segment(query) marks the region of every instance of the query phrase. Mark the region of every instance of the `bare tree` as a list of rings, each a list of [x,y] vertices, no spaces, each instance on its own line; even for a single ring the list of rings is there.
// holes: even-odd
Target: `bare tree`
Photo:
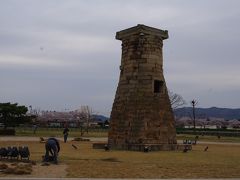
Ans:
[[[186,104],[186,102],[181,95],[178,94],[171,91],[168,91],[170,102],[173,109],[175,109],[182,106]]]
[[[29,109],[29,114],[34,117],[36,118],[33,119],[33,123],[37,123],[35,122],[39,119],[38,118],[41,114],[41,109],[39,108],[34,108],[34,110],[30,104]]]
[[[87,106],[81,106],[81,109],[80,110],[85,119],[87,124],[86,128],[87,134],[89,130],[89,125],[90,119],[91,117],[93,112],[91,107]]]
[[[38,108],[32,109],[31,107],[31,112],[30,110],[31,114],[38,116],[40,115],[42,111],[40,110],[42,109]]]

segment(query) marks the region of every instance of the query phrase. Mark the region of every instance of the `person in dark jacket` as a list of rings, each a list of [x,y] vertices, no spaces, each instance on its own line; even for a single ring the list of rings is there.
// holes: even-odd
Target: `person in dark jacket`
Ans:
[[[67,128],[68,127],[64,128],[63,135],[64,133],[64,140],[65,144],[67,141],[69,129]]]
[[[46,141],[45,146],[45,148],[46,152],[44,158],[44,162],[46,162],[53,161],[56,165],[58,162],[58,154],[60,150],[60,148],[59,141],[55,138],[50,138]],[[51,156],[50,158],[49,153],[50,151]],[[51,158],[52,156],[52,160]]]

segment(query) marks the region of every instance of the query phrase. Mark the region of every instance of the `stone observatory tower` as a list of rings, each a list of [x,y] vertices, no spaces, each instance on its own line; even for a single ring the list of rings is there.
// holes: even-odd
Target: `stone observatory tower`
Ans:
[[[169,98],[165,80],[163,74],[163,57],[162,53],[163,41],[168,38],[168,31],[154,28],[139,24],[134,27],[120,31],[116,33],[116,39],[121,40],[122,42],[122,53],[120,69],[120,77],[112,109],[110,120],[110,128],[108,138],[108,143],[112,148],[134,150],[141,150],[145,147],[151,147],[152,150],[171,150],[176,149],[176,133],[174,121],[174,117]]]

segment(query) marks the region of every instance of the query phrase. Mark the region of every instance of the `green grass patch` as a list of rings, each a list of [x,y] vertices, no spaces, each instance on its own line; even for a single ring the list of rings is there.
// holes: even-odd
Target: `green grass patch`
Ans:
[[[43,137],[51,137],[49,136],[62,137],[63,135],[63,128],[38,128],[38,129],[34,135],[33,130],[32,128],[16,128],[16,136],[24,136]],[[84,132],[83,136],[81,136],[81,130],[77,128],[71,128],[69,133],[69,137],[107,137],[108,133],[108,129],[89,129],[89,130],[88,134],[85,129]],[[198,135],[200,141],[205,141],[224,142],[240,142],[240,137],[233,137],[221,136],[219,139],[218,136],[211,136],[203,135],[205,136]],[[196,135],[186,134],[177,134],[177,139],[180,140],[188,139],[193,140],[195,139]]]
[[[23,136],[40,137],[51,137],[49,136],[62,137],[63,135],[63,128],[38,128],[36,132],[37,133],[34,133],[32,128],[16,128],[16,136]],[[82,137],[107,137],[108,130],[106,129],[89,129],[89,131],[87,134],[86,130],[83,130],[83,135]],[[70,128],[69,135],[69,137],[81,137],[82,132],[81,134],[81,129],[77,128]]]

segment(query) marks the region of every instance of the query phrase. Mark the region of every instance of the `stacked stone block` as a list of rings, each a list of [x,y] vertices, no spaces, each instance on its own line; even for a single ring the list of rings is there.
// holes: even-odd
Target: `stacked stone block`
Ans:
[[[163,56],[162,54],[163,40],[168,38],[168,33],[169,32],[143,25],[139,25],[116,33],[116,39],[123,41],[122,42],[122,54],[120,70],[120,76],[118,85],[112,109],[110,120],[110,129],[108,138],[110,146],[117,148],[124,149],[128,149],[132,147],[150,145],[160,145],[166,147],[168,143],[172,150],[173,144],[176,144],[176,135],[173,112],[172,111],[165,80],[163,74]]]

